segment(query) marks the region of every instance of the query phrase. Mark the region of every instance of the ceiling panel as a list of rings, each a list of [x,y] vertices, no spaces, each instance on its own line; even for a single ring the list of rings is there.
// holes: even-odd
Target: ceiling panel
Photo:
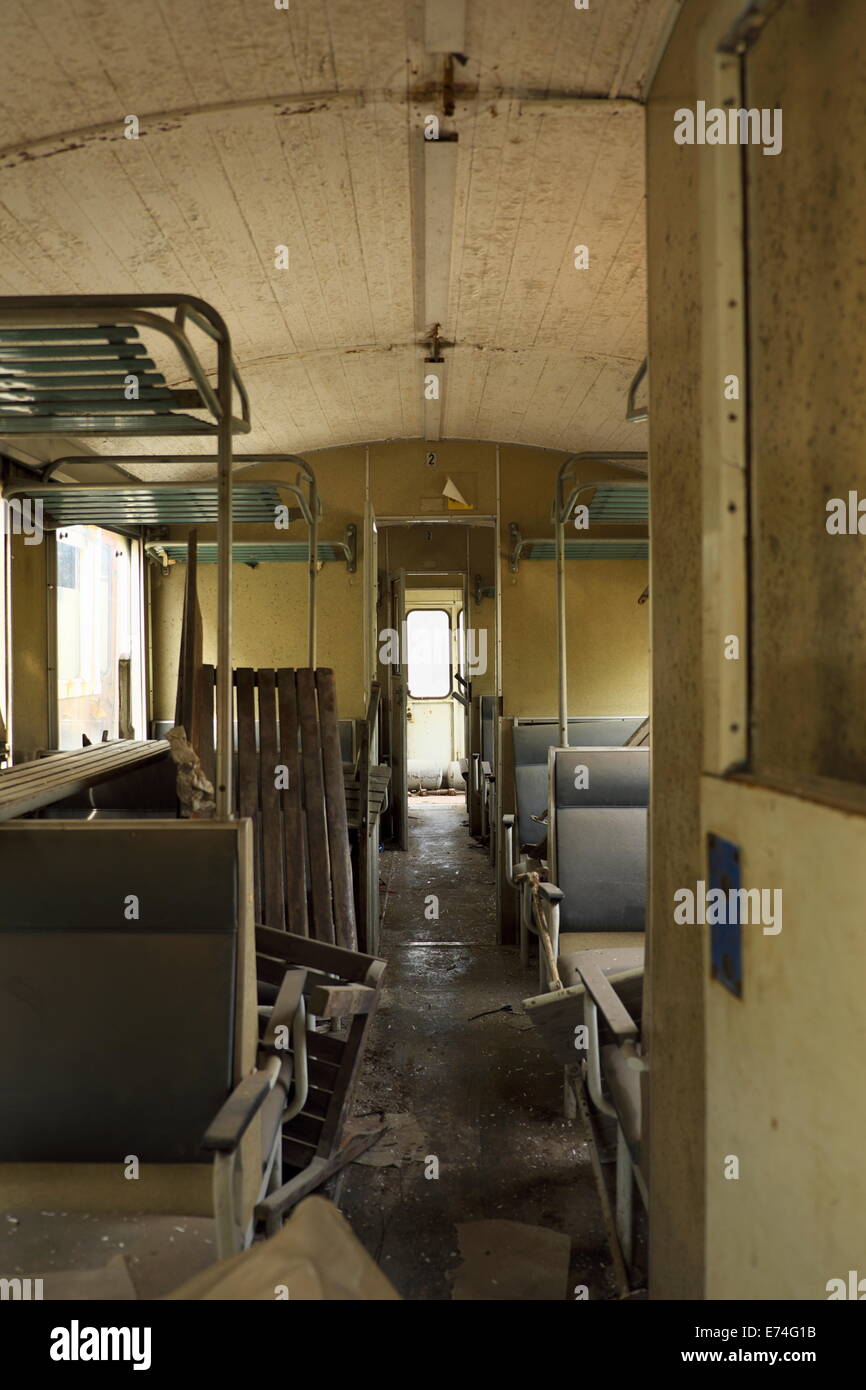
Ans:
[[[424,54],[421,1],[294,0],[286,12],[249,0],[181,0],[129,7],[124,0],[2,0],[5,64],[0,100],[0,294],[189,291],[214,304],[227,321],[250,398],[254,428],[242,448],[299,451],[422,434],[423,325],[417,254],[423,115],[441,109],[441,60]],[[643,110],[637,99],[670,6],[669,0],[612,0],[581,12],[560,0],[468,0],[465,66],[455,65],[455,111],[445,125],[459,135],[448,319],[442,326],[447,366],[443,434],[570,449],[646,447],[646,426],[624,424],[625,390],[645,350]],[[142,443],[130,439],[91,446],[106,452],[136,453]],[[140,139],[123,138],[123,117],[140,116]],[[179,440],[171,451],[204,452],[208,441]],[[573,268],[577,244],[589,246],[590,268]],[[288,271],[273,264],[280,244],[289,248]],[[180,369],[168,363],[170,385],[185,385]]]

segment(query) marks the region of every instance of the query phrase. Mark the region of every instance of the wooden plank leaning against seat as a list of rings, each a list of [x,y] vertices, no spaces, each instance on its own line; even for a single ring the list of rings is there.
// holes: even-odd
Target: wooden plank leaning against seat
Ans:
[[[308,936],[306,830],[301,795],[301,769],[297,697],[294,670],[282,667],[277,673],[279,712],[279,733],[280,763],[286,770],[286,787],[281,790],[283,820],[286,904],[288,926],[290,931],[303,936]]]

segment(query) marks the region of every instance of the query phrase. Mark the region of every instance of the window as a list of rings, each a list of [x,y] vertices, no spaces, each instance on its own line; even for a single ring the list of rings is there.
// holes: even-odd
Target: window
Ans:
[[[407,658],[409,693],[412,698],[441,698],[451,695],[451,634],[449,617],[447,611],[418,609],[410,611],[407,617]]]
[[[116,534],[93,526],[76,526],[57,532],[57,646],[59,747],[66,748],[80,747],[83,735],[98,743],[106,730],[108,738],[131,735],[133,711],[131,672],[135,629],[132,596],[130,542]]]

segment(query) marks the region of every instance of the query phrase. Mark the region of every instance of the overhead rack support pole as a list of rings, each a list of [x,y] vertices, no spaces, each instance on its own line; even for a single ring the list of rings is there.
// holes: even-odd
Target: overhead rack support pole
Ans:
[[[568,710],[567,687],[565,557],[564,521],[561,507],[557,505],[555,523],[556,583],[557,633],[559,702],[559,747],[568,747]]]
[[[316,592],[318,568],[318,498],[314,484],[311,493],[311,503],[312,521],[309,527],[308,594],[308,664],[311,669],[316,669],[317,625],[317,599]]]
[[[233,711],[233,687],[231,657],[232,581],[232,371],[230,343],[224,337],[218,344],[218,386],[221,410],[218,435],[218,593],[217,634],[216,785],[215,810],[217,819],[230,820],[233,812],[232,781]]]
[[[564,460],[557,474],[553,517],[555,530],[558,672],[559,696],[559,746],[568,748],[567,636],[566,628],[565,555],[565,526],[580,487],[576,480],[566,499],[564,494],[565,480],[570,470],[574,479],[574,465],[581,462],[606,463],[646,475],[640,465],[648,463],[646,452],[623,451],[617,452],[585,451],[570,456]]]

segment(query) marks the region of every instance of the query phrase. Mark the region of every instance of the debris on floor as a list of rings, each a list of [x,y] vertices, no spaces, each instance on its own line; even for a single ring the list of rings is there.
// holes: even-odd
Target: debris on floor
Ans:
[[[44,1281],[44,1297],[49,1300],[68,1301],[137,1301],[138,1294],[131,1278],[125,1257],[119,1254],[114,1256],[102,1268],[92,1269],[61,1271],[47,1275]]]
[[[380,953],[388,959],[384,998],[375,1018],[354,1107],[370,1133],[393,1114],[412,1116],[424,1137],[414,1154],[435,1162],[392,1161],[397,1145],[381,1139],[365,1162],[350,1164],[341,1181],[338,1204],[367,1250],[407,1301],[451,1301],[455,1296],[451,1274],[460,1263],[457,1223],[505,1220],[561,1238],[562,1260],[571,1240],[571,1268],[565,1289],[558,1274],[556,1299],[569,1298],[568,1290],[584,1284],[592,1301],[617,1298],[586,1138],[580,1120],[565,1119],[562,1112],[562,1071],[544,1047],[521,1005],[538,978],[521,964],[518,949],[497,943],[495,877],[488,861],[480,861],[460,823],[466,811],[459,799],[429,798],[411,804],[420,821],[409,826],[409,853],[388,850],[382,858],[382,876],[390,891],[384,899]],[[438,918],[424,917],[425,898],[432,892],[438,897]]]
[[[545,1228],[507,1220],[482,1220],[457,1224],[458,1240],[463,1262],[453,1273],[453,1299],[457,1301],[524,1300],[564,1301],[567,1297],[571,1242],[567,1235]]]
[[[506,1004],[496,1008],[485,1010],[468,1018],[466,1022],[473,1022],[479,1019],[496,1015],[501,1016],[503,1022],[520,1031],[525,1031],[531,1029],[533,1025],[520,1007],[512,1004]]]
[[[357,1158],[354,1162],[373,1167],[399,1167],[405,1162],[415,1161],[424,1162],[429,1147],[427,1138],[414,1116],[407,1112],[378,1112],[350,1119],[345,1128],[345,1133],[350,1138],[356,1135],[372,1133],[384,1124],[385,1132],[380,1140]]]

